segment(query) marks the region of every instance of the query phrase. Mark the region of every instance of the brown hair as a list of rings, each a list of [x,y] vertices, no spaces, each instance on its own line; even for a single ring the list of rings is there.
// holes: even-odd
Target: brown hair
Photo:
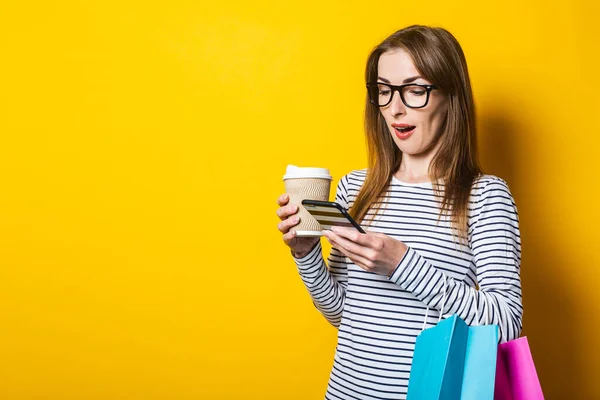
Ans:
[[[450,214],[457,234],[464,240],[467,236],[467,216],[470,192],[475,179],[483,173],[477,156],[475,110],[472,92],[465,57],[460,45],[453,35],[444,29],[417,25],[413,25],[395,32],[374,48],[368,58],[365,76],[367,83],[377,81],[379,57],[384,53],[403,49],[411,56],[416,68],[421,75],[439,88],[448,102],[447,113],[441,134],[430,147],[441,141],[440,146],[429,167],[429,176],[434,185],[435,192],[441,200],[441,208],[438,222],[444,213]],[[351,209],[351,213],[358,221],[362,221],[368,211],[384,193],[388,188],[393,175],[400,167],[402,153],[395,144],[379,108],[370,103],[367,95],[365,111],[365,130],[368,152],[368,172],[364,183]],[[439,180],[443,180],[445,187],[443,193]],[[375,205],[378,212],[381,203]]]

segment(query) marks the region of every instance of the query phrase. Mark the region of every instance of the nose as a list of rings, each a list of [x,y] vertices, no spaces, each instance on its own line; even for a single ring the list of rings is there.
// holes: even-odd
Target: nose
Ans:
[[[389,110],[392,114],[393,115],[400,115],[406,113],[406,107],[401,98],[400,91],[396,90],[393,93],[392,100],[388,106]]]

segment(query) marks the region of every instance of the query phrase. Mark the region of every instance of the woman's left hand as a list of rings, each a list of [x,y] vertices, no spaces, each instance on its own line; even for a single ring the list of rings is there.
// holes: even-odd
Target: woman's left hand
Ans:
[[[327,230],[323,232],[332,245],[349,258],[357,265],[367,271],[387,276],[389,277],[394,271],[404,256],[408,248],[404,243],[389,236],[381,233],[369,232],[363,234],[352,228],[337,227],[333,226],[331,231]]]

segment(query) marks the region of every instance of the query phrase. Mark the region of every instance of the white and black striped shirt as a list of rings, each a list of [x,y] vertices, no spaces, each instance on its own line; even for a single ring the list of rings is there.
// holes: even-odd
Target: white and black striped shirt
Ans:
[[[371,209],[363,221],[372,223],[366,230],[387,234],[408,245],[408,251],[390,277],[368,272],[353,263],[334,247],[325,264],[320,243],[305,257],[295,260],[300,274],[317,308],[331,324],[338,328],[338,342],[325,399],[400,399],[406,396],[415,340],[422,329],[427,307],[429,307],[427,326],[431,327],[437,322],[446,290],[443,318],[457,313],[468,325],[487,323],[499,325],[501,343],[520,336],[522,324],[522,309],[520,275],[521,250],[517,208],[506,182],[496,176],[484,175],[475,181],[471,192],[468,214],[468,243],[457,243],[453,236],[450,217],[444,215],[438,222],[439,197],[434,196],[432,183],[404,183],[393,177],[379,213],[374,219]],[[347,209],[351,207],[366,176],[366,170],[356,170],[344,176],[338,184],[335,200]],[[479,321],[475,321],[477,308]]]

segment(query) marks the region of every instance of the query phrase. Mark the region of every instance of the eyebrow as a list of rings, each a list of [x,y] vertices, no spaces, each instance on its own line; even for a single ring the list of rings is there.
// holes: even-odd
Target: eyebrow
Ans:
[[[408,83],[413,82],[418,79],[423,77],[419,76],[412,76],[414,77],[407,78],[403,80],[403,83]],[[378,77],[378,80],[380,80],[386,83],[391,84],[391,83],[392,82],[387,79],[380,77]]]

